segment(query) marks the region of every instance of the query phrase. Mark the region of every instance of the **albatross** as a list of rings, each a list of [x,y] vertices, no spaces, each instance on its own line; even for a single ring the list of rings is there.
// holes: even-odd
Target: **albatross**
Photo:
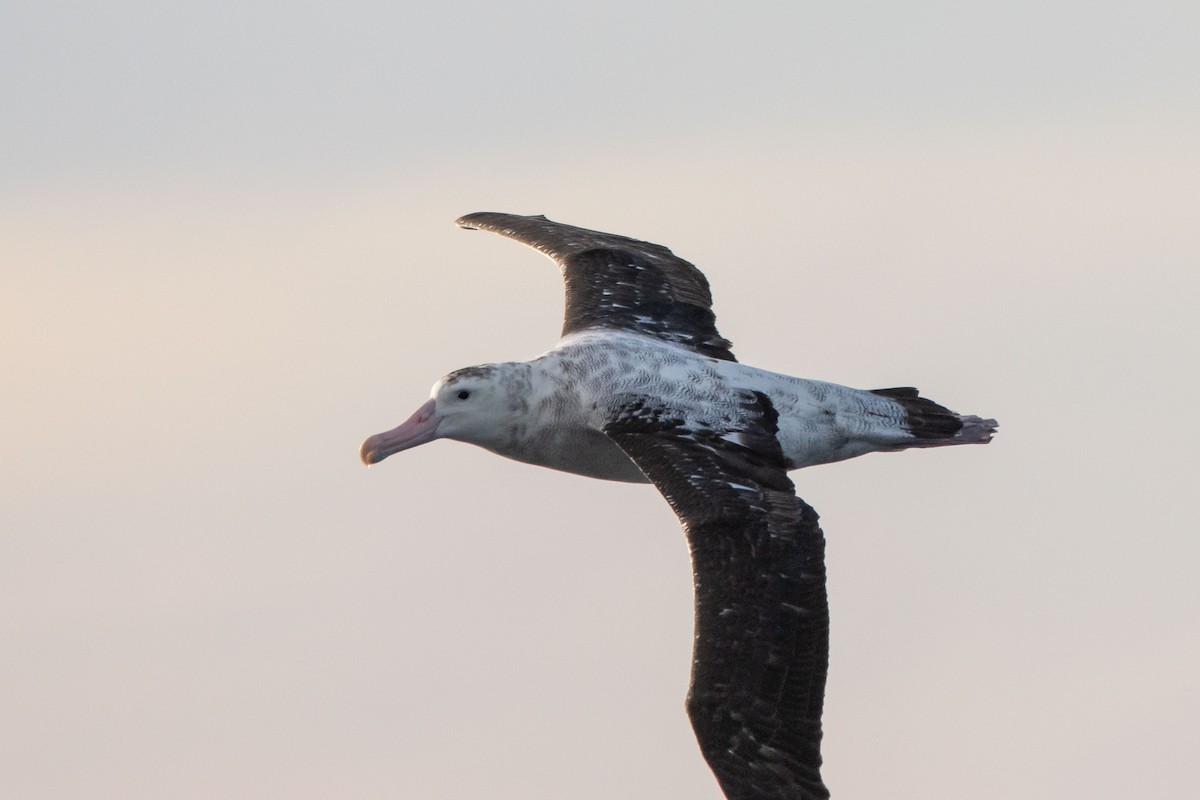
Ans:
[[[654,483],[681,521],[692,557],[695,610],[693,663],[686,708],[703,755],[728,800],[810,800],[830,797],[821,777],[821,720],[827,671],[829,629],[823,537],[816,512],[796,495],[788,471],[876,452],[990,442],[997,421],[955,413],[909,387],[862,390],[770,372],[739,363],[716,327],[709,284],[700,270],[661,245],[555,222],[544,217],[485,212],[461,217],[459,227],[497,233],[538,250],[556,262],[567,286],[562,338],[552,350],[532,360],[473,366],[451,372],[435,383],[430,398],[397,428],[366,438],[359,455],[367,465],[442,437],[474,444],[511,459],[604,480]]]

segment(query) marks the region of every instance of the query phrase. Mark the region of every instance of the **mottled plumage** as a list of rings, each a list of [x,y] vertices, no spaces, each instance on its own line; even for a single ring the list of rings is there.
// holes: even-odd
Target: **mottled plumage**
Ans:
[[[367,464],[439,437],[464,440],[517,460],[602,479],[654,483],[681,519],[692,552],[696,609],[694,664],[687,708],[703,754],[730,800],[804,800],[829,796],[820,776],[821,717],[829,647],[823,537],[814,511],[797,497],[786,471],[872,452],[991,441],[996,421],[955,414],[906,387],[866,391],[764,371],[738,363],[717,330],[707,281],[695,267],[659,245],[556,223],[544,218],[483,212],[460,219],[459,225],[500,233],[549,254],[563,271],[567,293],[563,337],[554,349],[533,361],[474,366],[451,373],[435,384],[432,397],[398,428],[366,439],[360,452]]]

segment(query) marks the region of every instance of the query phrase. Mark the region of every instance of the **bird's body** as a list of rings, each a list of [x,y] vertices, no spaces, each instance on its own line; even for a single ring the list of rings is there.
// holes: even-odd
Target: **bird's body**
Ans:
[[[453,373],[446,379],[466,379],[486,373],[507,397],[506,412],[477,444],[515,460],[600,479],[646,483],[649,479],[610,438],[601,432],[616,403],[631,397],[654,397],[676,411],[688,427],[714,427],[728,421],[747,392],[765,393],[779,415],[779,439],[788,470],[837,461],[871,452],[919,446],[926,442],[909,431],[910,411],[897,398],[820,381],[797,378],[699,354],[678,345],[623,331],[587,331],[566,336],[553,350],[531,361],[484,365]],[[967,427],[967,436],[975,435],[978,427]]]
[[[435,384],[431,398],[398,428],[366,439],[360,453],[367,464],[440,437],[469,442],[516,460],[605,480],[655,483],[681,519],[691,547],[696,597],[696,638],[688,711],[702,751],[729,800],[807,800],[829,796],[819,775],[822,707],[829,641],[822,535],[815,512],[796,496],[787,471],[873,452],[991,441],[996,421],[956,414],[907,388],[862,390],[774,373],[741,364],[716,329],[707,282],[698,270],[660,245],[556,223],[545,218],[489,213],[464,216],[459,225],[497,232],[541,250],[560,265],[568,288],[563,336],[555,348],[534,360],[469,367],[450,373]]]

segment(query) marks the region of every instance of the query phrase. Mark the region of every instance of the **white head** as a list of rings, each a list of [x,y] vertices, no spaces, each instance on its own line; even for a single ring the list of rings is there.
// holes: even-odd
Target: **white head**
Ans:
[[[360,457],[365,464],[374,464],[393,454],[439,438],[447,438],[470,443],[493,449],[509,437],[525,409],[524,400],[526,393],[520,370],[521,364],[491,364],[460,369],[445,376],[434,385],[430,399],[407,420],[395,429],[369,437],[360,448]]]

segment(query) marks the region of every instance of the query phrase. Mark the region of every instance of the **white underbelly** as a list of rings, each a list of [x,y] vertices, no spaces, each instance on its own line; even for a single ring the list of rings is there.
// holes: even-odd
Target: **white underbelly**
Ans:
[[[648,483],[648,479],[619,446],[603,433],[589,428],[577,427],[555,426],[551,435],[533,438],[520,452],[497,452],[501,455],[520,461],[597,479],[636,483]]]

